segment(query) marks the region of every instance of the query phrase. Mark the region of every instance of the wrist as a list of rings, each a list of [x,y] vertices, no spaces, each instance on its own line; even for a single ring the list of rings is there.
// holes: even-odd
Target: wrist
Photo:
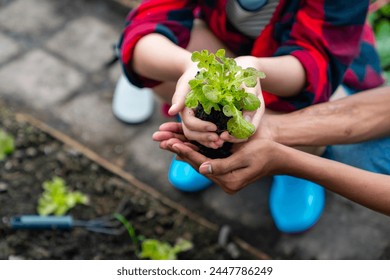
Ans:
[[[191,58],[192,54],[192,53],[188,51],[183,49],[183,52],[180,57],[178,61],[178,68],[180,69],[181,75],[185,73],[189,68],[193,67],[194,63]]]
[[[260,138],[263,138],[271,140],[275,142],[280,143],[279,140],[279,132],[278,123],[275,119],[276,115],[272,114],[274,113],[269,113],[272,112],[266,108],[263,117],[262,117],[258,131],[257,131]]]
[[[269,141],[269,143],[267,151],[268,154],[266,158],[269,159],[267,164],[268,168],[267,172],[267,176],[271,176],[281,174],[287,174],[289,171],[288,163],[290,162],[289,160],[290,154],[289,156],[288,150],[289,148],[276,142],[267,140],[265,141]]]
[[[310,143],[308,138],[310,134],[308,130],[313,129],[309,126],[307,126],[306,119],[303,123],[299,112],[288,113],[286,114],[282,113],[282,114],[274,112],[269,110],[267,116],[265,119],[265,124],[268,130],[269,139],[270,139],[280,144],[291,147],[292,146],[309,145]],[[308,121],[310,122],[310,118]]]

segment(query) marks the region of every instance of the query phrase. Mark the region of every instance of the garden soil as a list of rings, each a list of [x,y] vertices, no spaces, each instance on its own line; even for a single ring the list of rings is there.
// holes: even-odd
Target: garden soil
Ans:
[[[193,242],[193,249],[178,255],[178,259],[255,259],[254,255],[236,245],[239,255],[233,255],[218,243],[218,230],[201,223],[180,210],[168,205],[136,187],[120,176],[114,174],[73,147],[62,142],[28,122],[17,120],[14,115],[0,106],[0,128],[15,137],[15,151],[0,162],[0,216],[2,220],[19,215],[37,214],[37,202],[43,191],[42,184],[56,176],[61,177],[70,189],[80,191],[89,197],[89,205],[78,205],[67,213],[79,220],[89,220],[112,215],[117,211],[128,213],[123,215],[135,229],[138,236],[155,239],[173,244],[180,238]],[[14,230],[0,223],[0,259],[57,259],[61,260],[78,259],[138,259],[136,248],[124,227],[119,223],[118,228],[123,229],[119,235],[113,235],[91,232],[83,228],[76,228],[69,230]],[[118,205],[123,205],[123,209],[118,209]]]

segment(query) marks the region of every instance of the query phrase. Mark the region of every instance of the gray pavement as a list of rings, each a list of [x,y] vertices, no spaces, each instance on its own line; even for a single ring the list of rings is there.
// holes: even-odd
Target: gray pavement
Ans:
[[[172,155],[159,149],[158,145],[150,139],[160,124],[168,120],[159,111],[160,101],[156,99],[156,111],[150,120],[140,125],[127,125],[120,122],[112,115],[111,108],[112,94],[121,72],[119,64],[106,69],[105,64],[113,57],[112,46],[119,37],[128,8],[113,1],[97,1],[4,0],[0,0],[0,96],[14,111],[28,113],[79,141],[163,194],[213,222],[220,225],[229,224],[235,234],[276,259],[390,259],[390,219],[329,192],[327,194],[325,211],[318,224],[305,233],[293,235],[282,234],[276,230],[268,210],[268,196],[271,177],[257,182],[232,197],[215,186],[196,194],[184,194],[174,189],[167,180],[167,173]]]

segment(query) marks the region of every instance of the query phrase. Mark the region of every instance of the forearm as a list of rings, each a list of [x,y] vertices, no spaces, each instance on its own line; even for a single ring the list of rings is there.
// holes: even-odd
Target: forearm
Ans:
[[[172,81],[176,82],[184,72],[186,68],[191,62],[191,53],[188,51],[176,45],[164,36],[160,34],[154,33],[146,36],[139,40],[135,47],[134,53],[134,57],[132,62],[132,66],[136,73],[142,76],[156,80],[163,81]]]
[[[390,177],[382,174],[377,174],[362,170],[343,164],[305,153],[285,146],[279,145],[280,154],[283,159],[283,166],[278,170],[283,173],[303,178],[317,183],[331,191],[339,194],[366,207],[390,216]]]
[[[262,71],[266,74],[266,78],[261,80],[262,89],[266,91],[274,94],[278,96],[285,97],[293,96],[299,94],[303,89],[305,85],[306,81],[306,76],[305,71],[302,65],[296,57],[289,55],[284,56],[272,57],[264,57],[258,58],[258,70]]]
[[[355,143],[388,135],[390,134],[390,112],[389,108],[390,100],[390,87],[383,87],[356,94],[339,100],[311,106],[299,111],[283,115],[271,115],[264,119],[265,123],[271,130],[272,139],[277,142],[290,146],[309,145],[307,146]]]

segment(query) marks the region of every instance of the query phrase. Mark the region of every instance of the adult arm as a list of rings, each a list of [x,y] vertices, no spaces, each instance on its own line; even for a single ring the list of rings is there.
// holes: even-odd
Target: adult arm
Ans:
[[[280,168],[280,172],[309,180],[315,182],[329,190],[347,198],[373,210],[377,211],[390,216],[390,176],[366,171],[337,162],[329,160],[306,153],[288,147],[280,146],[278,149],[288,164],[284,168]]]
[[[390,134],[390,112],[389,108],[390,100],[390,87],[388,86],[369,90],[334,101],[314,105],[298,111],[287,114],[279,115],[272,114],[264,116],[259,132],[258,130],[259,137],[267,137],[272,139],[277,142],[290,146],[312,146],[355,143],[385,136]]]
[[[257,148],[253,151],[250,146],[243,144],[238,152],[225,159],[217,159],[211,160],[196,152],[195,150],[179,141],[172,141],[167,147],[178,154],[180,157],[188,162],[195,168],[222,187],[227,193],[233,194],[248,184],[265,176],[280,174],[286,174],[306,179],[317,183],[329,190],[371,209],[390,216],[390,176],[370,172],[359,169],[340,163],[305,153],[295,149],[264,139],[259,139],[252,145]],[[255,172],[247,173],[251,171],[246,167],[256,165]],[[242,181],[243,172],[247,178],[250,174],[250,180]]]

